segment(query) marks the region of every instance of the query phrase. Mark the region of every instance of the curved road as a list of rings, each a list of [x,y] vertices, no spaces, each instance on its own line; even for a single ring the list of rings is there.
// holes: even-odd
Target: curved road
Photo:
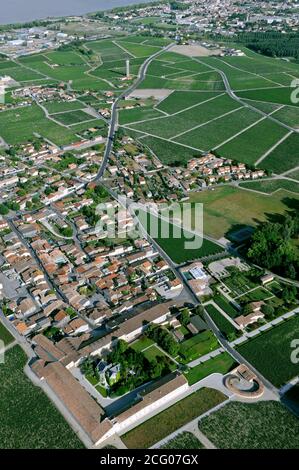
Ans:
[[[229,81],[225,73],[220,69],[200,60],[200,59],[193,58],[193,59],[219,73],[221,76],[223,80],[227,94],[234,100],[246,107],[260,114],[265,117],[269,118],[269,119],[290,131],[295,132],[299,132],[299,130],[297,130],[287,125],[270,115],[269,115],[263,111],[251,105],[247,102],[238,97],[232,89],[229,83]]]
[[[137,80],[125,91],[121,94],[119,96],[114,102],[111,109],[111,116],[108,135],[108,138],[103,160],[102,164],[95,181],[99,181],[102,177],[106,169],[111,152],[113,147],[114,137],[115,132],[117,128],[117,110],[119,102],[125,98],[137,88],[144,79],[149,65],[155,58],[172,47],[175,43],[171,43],[171,44],[160,50],[148,58],[146,60],[142,65],[139,71]]]

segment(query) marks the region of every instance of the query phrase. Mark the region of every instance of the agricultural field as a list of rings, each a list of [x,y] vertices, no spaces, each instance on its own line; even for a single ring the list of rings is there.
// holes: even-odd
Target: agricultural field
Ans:
[[[271,382],[278,388],[286,383],[298,374],[298,365],[291,362],[290,356],[292,351],[291,344],[292,340],[297,339],[299,330],[299,318],[298,315],[274,327],[255,338],[238,347],[238,351],[258,370]]]
[[[204,102],[188,110],[180,112],[171,116],[164,116],[150,121],[132,125],[130,127],[141,132],[166,139],[172,139],[176,140],[175,137],[195,127],[240,107],[236,102],[226,96],[218,96],[213,102],[213,106],[210,105],[210,102]]]
[[[219,96],[219,92],[195,92],[177,91],[173,91],[169,96],[160,102],[156,108],[168,114],[173,114],[182,111],[187,108],[209,100],[211,101]]]
[[[275,88],[259,90],[241,91],[238,92],[238,97],[242,98],[255,101],[255,100],[263,102],[273,103],[278,104],[294,106],[299,106],[291,102],[291,95],[294,89],[286,87],[278,87],[280,88]]]
[[[0,113],[0,123],[1,135],[6,142],[12,145],[24,143],[33,138],[37,134],[60,146],[76,142],[78,139],[72,131],[46,118],[44,112],[37,105],[33,105],[15,110],[4,111]]]
[[[262,164],[265,169],[269,169],[278,174],[288,171],[298,166],[298,159],[299,137],[299,133],[293,133],[270,153],[263,161]]]
[[[54,406],[40,389],[34,386],[24,374],[23,369],[27,359],[25,354],[18,345],[6,352],[5,363],[0,365],[0,387],[1,393],[0,412],[1,418],[0,441],[0,445],[2,449],[24,449],[45,448],[49,449],[62,448],[62,449],[69,448],[76,449],[85,447],[77,437]]]
[[[243,130],[253,125],[260,120],[260,116],[255,112],[246,108],[242,107],[227,116],[221,117],[214,120],[180,136],[175,140],[179,143],[189,145],[191,141],[193,146],[207,151],[211,149],[217,149],[220,144],[219,153],[221,153],[222,143],[228,141],[231,139],[235,142],[236,138],[234,140],[232,133],[232,127],[234,130],[234,135],[240,132],[248,132]],[[224,157],[226,155],[224,150],[223,155]]]
[[[137,449],[142,449],[149,448],[181,427],[220,403],[222,403],[226,398],[222,393],[214,389],[203,388],[192,394],[168,408],[142,424],[122,436],[121,439],[128,448]]]
[[[299,125],[298,107],[292,106],[290,95],[293,89],[289,87],[293,74],[299,73],[299,66],[254,54],[244,48],[246,57],[214,57],[192,58],[170,51],[164,52],[149,65],[146,76],[138,88],[145,91],[163,89],[171,91],[170,95],[140,117],[140,122],[133,117],[135,110],[126,112],[125,118],[121,123],[125,128],[140,132],[140,136],[152,151],[165,163],[172,165],[185,165],[193,150],[193,155],[215,150],[220,157],[228,158],[277,173],[281,173],[295,168],[298,160],[294,147],[298,147],[297,134],[291,134],[292,130],[297,130]],[[222,77],[219,72],[224,73],[233,89],[241,100],[231,98],[223,87]],[[157,109],[168,115],[158,117],[155,113]],[[282,155],[289,157],[283,159]]]
[[[270,197],[267,195],[234,187],[228,186],[219,187],[212,191],[204,191],[190,194],[190,202],[197,202],[203,204],[204,216],[204,233],[217,239],[224,236],[228,236],[242,227],[255,227],[258,222],[266,221],[271,214],[283,214],[290,209],[289,201],[290,197],[298,199],[298,196],[289,193],[290,186],[297,184],[286,180],[264,180],[262,181],[255,181],[241,184],[241,187],[258,191],[267,192],[271,193],[280,187],[286,189],[274,194]],[[281,186],[281,182],[286,184]]]
[[[267,119],[264,119],[229,142],[217,148],[220,156],[240,161],[248,164],[253,165],[261,158],[278,142],[285,136],[288,134],[288,130]],[[275,169],[270,165],[266,165],[267,158],[257,165],[258,167],[267,168],[271,170]]]
[[[188,370],[185,374],[186,377],[190,386],[194,384],[208,376],[214,373],[219,373],[224,375],[234,369],[238,365],[232,357],[226,352],[224,352]]]
[[[48,102],[44,104],[45,109],[46,108],[50,115],[58,113],[62,113],[64,112],[78,110],[85,108],[85,105],[79,101],[77,100],[73,100],[75,101],[66,101],[68,102],[62,101],[58,101]]]
[[[150,107],[147,107],[143,106],[145,107],[140,107],[136,108],[133,110],[123,110],[119,111],[119,121],[121,125],[125,124],[129,124],[135,122],[154,118],[159,117],[163,114],[159,112],[159,111]]]
[[[159,448],[164,449],[201,449],[204,447],[203,445],[192,433],[188,432],[182,432],[162,446]]]
[[[284,194],[287,196],[287,192],[294,193],[299,193],[299,180],[298,182],[285,179],[272,179],[268,180],[247,182],[245,182],[240,184],[239,186],[250,190],[272,195],[277,192]],[[294,178],[293,173],[288,176]]]
[[[76,110],[78,111],[67,111],[69,112],[55,114],[54,118],[58,121],[64,125],[69,126],[76,124],[80,124],[81,122],[90,121],[94,120],[94,116],[85,112],[81,110]]]
[[[268,401],[251,404],[239,403],[231,403],[227,404],[219,410],[202,419],[199,423],[199,429],[214,443],[217,448],[226,449],[298,449],[299,443],[299,423],[297,418],[292,414],[279,402]]]
[[[171,234],[171,228],[169,238],[160,237],[156,239],[157,242],[161,247],[170,257],[175,263],[180,264],[189,261],[202,258],[208,257],[222,252],[223,248],[207,239],[203,239],[194,234],[187,235],[186,231],[182,234],[181,238],[173,238]],[[191,241],[196,243],[196,239],[198,239],[198,243],[202,246],[199,248],[188,248],[185,242]]]

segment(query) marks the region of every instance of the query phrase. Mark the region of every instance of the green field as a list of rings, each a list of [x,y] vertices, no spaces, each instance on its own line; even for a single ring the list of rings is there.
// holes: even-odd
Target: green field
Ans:
[[[203,203],[204,213],[204,233],[217,239],[244,226],[254,227],[258,222],[266,221],[271,214],[282,214],[289,210],[288,201],[291,194],[285,191],[281,191],[271,197],[265,195],[227,186],[217,188],[213,191],[206,191],[190,194],[190,202],[196,202]],[[242,183],[242,187],[250,188],[263,191],[267,184],[273,183],[277,180],[269,181],[261,181]]]
[[[131,110],[123,110],[119,111],[119,121],[121,125],[127,124],[143,120],[159,117],[163,114],[153,108],[145,107],[138,107]]]
[[[202,258],[217,254],[222,252],[223,250],[220,246],[206,239],[203,239],[197,235],[191,234],[189,239],[189,235],[185,230],[185,233],[181,235],[181,238],[177,238],[173,237],[172,232],[172,227],[170,224],[170,231],[169,238],[160,237],[156,239],[156,240],[161,247],[170,257],[175,263],[179,264],[196,259]],[[202,246],[199,248],[188,248],[188,241],[194,242],[198,242]]]
[[[130,345],[136,352],[140,352],[156,343],[154,343],[152,340],[145,336],[136,341]]]
[[[238,298],[238,302],[242,302],[246,303],[251,302],[255,302],[265,300],[272,296],[272,293],[271,293],[264,288],[262,287],[258,287],[258,288]]]
[[[268,119],[265,119],[241,134],[231,141],[218,148],[218,153],[223,157],[233,159],[252,165],[269,150],[284,136],[288,133],[288,130],[282,127]],[[269,157],[266,157],[258,166],[262,168],[268,168],[274,170],[273,166],[267,165],[265,163]]]
[[[268,180],[248,182],[241,183],[240,187],[269,194],[272,194],[277,191],[282,191],[280,192],[289,191],[295,193],[299,193],[299,182],[297,183],[293,181],[281,179],[275,179],[273,180]],[[293,177],[291,174],[288,176]]]
[[[293,133],[277,147],[273,151],[273,152],[264,159],[262,163],[263,168],[269,169],[278,174],[280,174],[293,168],[298,166],[298,159],[299,137],[299,133]]]
[[[157,359],[159,357],[168,357],[165,353],[160,350],[156,345],[153,345],[143,351],[143,354],[150,362]],[[176,369],[176,365],[175,363],[171,361],[169,364],[170,370],[172,371]]]
[[[244,91],[238,92],[238,97],[248,99],[262,101],[274,103],[287,105],[296,106],[296,104],[292,103],[291,99],[291,95],[294,90],[293,88],[283,88],[273,88],[269,89]]]
[[[216,356],[215,358],[212,358],[190,369],[185,374],[186,377],[190,386],[193,385],[204,378],[214,373],[219,373],[224,375],[233,369],[238,365],[232,357],[226,352]]]
[[[213,297],[214,302],[228,315],[232,318],[235,318],[239,316],[240,315],[240,311],[236,308],[223,296],[219,294],[218,294]]]
[[[213,101],[213,106],[211,106],[210,102],[203,103],[186,111],[182,111],[173,116],[163,117],[146,122],[129,126],[134,129],[156,136],[166,138],[173,137],[182,132],[188,131],[192,128],[240,107],[238,103],[226,96],[220,96]]]
[[[184,341],[180,344],[180,348],[179,353],[182,357],[185,363],[187,363],[196,359],[214,350],[219,346],[216,338],[212,332],[208,330],[206,330]]]
[[[78,124],[82,122],[94,120],[93,116],[81,110],[76,110],[78,111],[72,111],[63,113],[55,114],[54,119],[65,125],[70,126],[68,125]]]
[[[177,112],[181,111],[189,107],[208,100],[211,100],[211,98],[215,98],[220,94],[216,92],[196,92],[178,91],[174,91],[166,98],[160,102],[157,108],[169,114],[173,114]]]
[[[40,389],[34,386],[24,374],[23,369],[27,359],[24,353],[19,346],[15,346],[5,354],[5,364],[0,364],[0,389],[1,393],[0,410],[1,421],[0,438],[0,447],[3,449],[35,449],[39,448],[48,449],[54,449],[58,448],[63,449],[69,448],[71,449],[84,448],[84,446],[74,433],[54,406]]]
[[[211,304],[205,306],[205,308],[208,313],[223,335],[227,338],[231,337],[229,336],[235,334],[237,330],[236,329],[221,313],[221,312]]]
[[[288,125],[298,130],[299,126],[299,110],[298,106],[297,108],[293,106],[286,106],[276,112],[274,117],[283,123]]]
[[[277,387],[280,387],[294,377],[298,375],[298,365],[291,362],[291,355],[292,351],[291,344],[292,340],[297,339],[299,332],[299,315],[274,327],[270,330],[238,347],[238,351],[258,370],[271,382]]]
[[[13,342],[14,340],[13,336],[10,333],[4,326],[1,322],[0,325],[0,340],[4,342],[5,347],[6,346]]]
[[[207,151],[221,144],[229,139],[233,139],[236,134],[243,131],[249,126],[256,122],[260,119],[260,116],[255,112],[243,107],[235,112],[220,118],[184,134],[176,139],[177,142],[187,145],[191,142],[194,147],[203,149],[203,150]],[[218,152],[221,156],[221,147]]]
[[[192,433],[188,432],[183,432],[179,434],[174,438],[168,441],[165,445],[161,446],[161,449],[201,449],[204,447],[203,445]]]
[[[200,156],[200,152],[189,148],[182,145],[179,145],[170,141],[166,141],[162,139],[150,136],[142,138],[142,144],[150,148],[153,152],[160,160],[163,163],[167,165],[178,166],[184,165],[191,159],[195,156]],[[139,138],[137,132],[135,135]],[[140,132],[140,136],[142,135]]]
[[[85,105],[76,100],[72,101],[66,101],[68,102],[62,101],[58,101],[48,102],[44,104],[45,108],[48,110],[49,114],[62,113],[66,111],[70,111],[84,109]]]
[[[12,145],[23,143],[31,139],[37,134],[53,142],[58,145],[65,145],[76,141],[79,139],[70,130],[55,123],[46,118],[44,113],[36,104],[31,106],[25,107],[19,109],[6,111],[0,113],[0,134],[6,142]]]
[[[199,429],[214,443],[217,448],[224,449],[298,449],[299,445],[299,420],[278,402],[270,401],[251,404],[239,403],[231,403],[227,404],[219,410],[205,418],[199,422]]]
[[[225,400],[226,397],[218,391],[213,389],[203,388],[184,399],[137,427],[120,437],[127,447],[133,449],[141,449],[148,448],[166,437],[176,430]]]

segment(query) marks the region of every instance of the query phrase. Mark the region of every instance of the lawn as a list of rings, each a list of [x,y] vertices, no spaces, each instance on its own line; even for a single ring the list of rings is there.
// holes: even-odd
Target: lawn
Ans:
[[[83,445],[58,411],[43,392],[39,388],[35,387],[23,373],[23,368],[27,359],[24,353],[19,346],[16,346],[7,352],[5,358],[5,364],[0,365],[0,389],[1,393],[0,410],[1,421],[0,436],[0,447],[3,449],[35,449],[39,448],[48,449],[84,448]]]
[[[190,432],[182,432],[162,446],[159,448],[164,449],[196,449],[200,449],[204,448],[203,444]]]
[[[150,362],[157,359],[159,357],[165,357],[168,359],[169,359],[169,366],[171,371],[173,371],[177,368],[176,364],[172,361],[169,358],[166,354],[159,349],[156,345],[152,345],[147,349],[143,351],[143,354]]]
[[[4,326],[1,322],[0,325],[0,340],[4,342],[5,347],[6,346],[13,342],[14,340],[13,336],[10,333]]]
[[[225,400],[226,398],[222,393],[214,389],[203,388],[180,401],[165,410],[122,436],[121,438],[126,446],[130,449],[142,449],[149,448],[181,427]]]
[[[179,355],[183,358],[184,363],[187,363],[196,359],[210,352],[215,350],[219,346],[216,338],[210,330],[206,330],[184,341],[180,345]]]
[[[235,318],[240,315],[240,312],[223,296],[219,294],[218,294],[213,297],[214,302],[232,318]]]
[[[262,287],[258,287],[258,288],[238,298],[238,302],[245,302],[243,303],[262,301],[272,296],[273,294],[268,291],[264,288]]]
[[[140,352],[154,344],[154,341],[145,336],[143,337],[142,337],[130,345],[136,352]]]
[[[266,195],[256,193],[228,186],[216,187],[214,191],[204,191],[190,194],[190,202],[194,202],[203,203],[204,215],[204,233],[217,239],[227,235],[233,232],[242,226],[246,226],[255,227],[258,221],[265,221],[273,214],[283,214],[289,209],[288,204],[289,193],[282,191],[270,197]],[[258,181],[250,183],[243,183],[242,186],[258,190],[262,190],[266,184],[275,184],[276,179],[272,181]]]
[[[298,375],[298,364],[293,364],[290,357],[293,350],[291,347],[292,340],[297,339],[299,334],[299,318],[298,315],[274,327],[255,338],[238,347],[238,351],[257,369],[271,382],[277,387],[280,387],[294,377]]]
[[[223,335],[227,338],[228,338],[232,335],[234,335],[237,331],[235,327],[222,315],[220,311],[211,304],[205,306],[205,308],[208,313]]]
[[[217,448],[224,449],[299,449],[299,420],[278,402],[270,401],[251,404],[239,403],[230,403],[226,405],[219,410],[202,419],[199,423],[199,429],[214,443]]]
[[[215,357],[208,360],[192,368],[187,372],[185,374],[186,377],[190,386],[194,384],[208,376],[214,373],[219,373],[224,375],[233,369],[238,365],[232,357],[226,352],[220,354]]]

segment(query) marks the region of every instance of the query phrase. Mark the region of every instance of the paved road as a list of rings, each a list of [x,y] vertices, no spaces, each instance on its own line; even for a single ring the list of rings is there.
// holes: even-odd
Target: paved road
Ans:
[[[232,89],[230,85],[229,81],[225,73],[220,69],[196,58],[193,58],[193,59],[219,73],[221,76],[223,80],[227,94],[233,99],[241,104],[246,107],[264,116],[283,127],[290,131],[295,132],[299,132],[299,130],[297,130],[288,125],[283,123],[277,119],[263,111],[251,105],[247,102],[238,97]]]
[[[31,246],[18,229],[12,220],[6,219],[12,231],[16,234],[23,244],[28,250],[39,268],[43,272],[46,282],[50,286],[50,290],[53,290],[56,294],[58,298],[71,307],[82,320],[86,322],[91,330],[95,329],[95,324],[88,319],[88,318],[77,311],[70,305],[68,299],[58,286],[54,282],[48,274],[47,270],[44,267],[39,258]]]
[[[137,88],[144,79],[149,65],[155,58],[173,46],[173,42],[171,44],[160,50],[148,58],[142,65],[139,71],[137,80],[123,93],[115,100],[112,106],[111,111],[111,115],[107,143],[102,164],[95,181],[99,181],[103,176],[107,166],[111,153],[113,146],[115,132],[117,128],[118,121],[117,110],[119,102],[124,99]]]

